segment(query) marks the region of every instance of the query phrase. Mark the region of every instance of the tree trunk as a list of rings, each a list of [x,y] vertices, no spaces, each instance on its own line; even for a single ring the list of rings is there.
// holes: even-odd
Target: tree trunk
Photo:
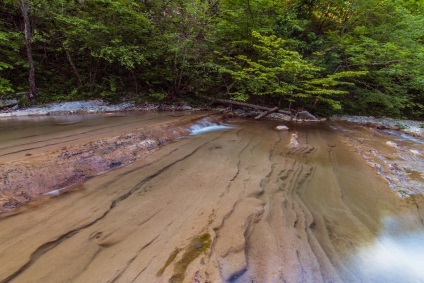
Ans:
[[[82,80],[77,68],[76,67],[69,52],[64,45],[64,48],[68,61],[70,64],[74,72],[74,73],[78,80],[78,84],[80,88],[82,85]]]
[[[278,107],[275,107],[271,109],[266,112],[263,113],[259,115],[254,118],[256,120],[258,120],[268,115],[277,111],[278,111]]]
[[[29,8],[30,4],[29,0],[19,0],[19,4],[23,15],[24,21],[24,30],[26,46],[28,60],[29,68],[29,90],[28,97],[31,103],[34,103],[36,98],[35,74],[34,64],[32,55],[31,40],[31,31],[29,15]]]

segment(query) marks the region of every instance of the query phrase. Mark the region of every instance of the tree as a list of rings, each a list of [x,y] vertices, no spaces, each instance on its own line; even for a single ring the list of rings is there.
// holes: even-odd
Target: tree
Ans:
[[[348,70],[366,70],[370,73],[356,82],[356,86],[344,102],[347,108],[355,113],[366,114],[365,109],[371,110],[378,115],[400,116],[405,115],[419,117],[424,111],[424,46],[423,42],[424,36],[424,15],[414,14],[398,2],[394,4],[390,1],[381,2],[371,1],[359,1],[354,13],[349,21],[344,24],[351,28],[343,32],[337,31],[329,33],[329,40],[338,48],[341,60],[338,68]]]
[[[332,98],[338,95],[347,94],[348,91],[338,88],[340,86],[353,85],[353,83],[340,81],[338,79],[346,77],[357,77],[366,74],[366,72],[340,72],[324,77],[320,74],[321,69],[303,58],[298,52],[288,49],[285,45],[285,41],[273,35],[269,36],[264,36],[257,32],[252,32],[252,37],[256,40],[253,46],[255,52],[254,56],[238,55],[233,57],[223,56],[224,65],[217,65],[221,73],[229,75],[232,79],[228,84],[227,93],[233,100],[246,101],[251,97],[266,96],[270,96],[277,100],[279,107],[283,103],[290,108],[293,104],[302,107],[307,104],[311,104],[315,107],[320,101],[330,106],[334,109],[341,109],[340,102]]]
[[[0,45],[2,52],[0,53],[5,53],[6,49],[11,49],[16,51],[17,47],[15,43],[13,41],[11,37],[13,37],[13,33],[9,33],[0,31]],[[13,91],[13,87],[11,83],[8,79],[1,77],[0,78],[0,95],[3,95]],[[13,69],[13,65],[9,63],[2,61],[0,61],[0,71],[4,71],[9,69]],[[5,54],[1,54],[3,59],[4,58],[8,55]]]
[[[21,9],[24,20],[24,29],[25,39],[29,69],[29,77],[28,75],[29,88],[28,97],[32,104],[34,103],[37,96],[36,94],[35,75],[35,71],[32,51],[31,40],[31,30],[29,13],[30,7],[30,0],[19,0],[20,9]]]

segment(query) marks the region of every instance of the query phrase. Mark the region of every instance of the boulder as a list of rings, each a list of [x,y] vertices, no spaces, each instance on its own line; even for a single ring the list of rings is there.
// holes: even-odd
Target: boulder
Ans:
[[[180,109],[184,111],[185,110],[192,110],[192,107],[187,105],[183,105],[185,106],[181,106]]]
[[[0,108],[3,108],[12,107],[18,104],[18,100],[12,99],[8,99],[4,100],[0,100]]]
[[[233,111],[236,115],[245,115],[245,111],[241,109],[237,109]]]
[[[292,134],[291,139],[289,145],[290,148],[297,148],[299,147],[299,143],[297,139],[298,138],[297,134],[293,133],[295,134]]]
[[[280,131],[287,131],[290,129],[286,126],[284,125],[280,125],[276,127],[275,130]]]
[[[148,150],[151,150],[157,148],[158,146],[157,142],[153,140],[146,140],[144,141],[143,141],[139,143],[139,147],[144,148]]]
[[[398,147],[396,143],[391,141],[387,141],[386,144],[392,147],[397,148]]]

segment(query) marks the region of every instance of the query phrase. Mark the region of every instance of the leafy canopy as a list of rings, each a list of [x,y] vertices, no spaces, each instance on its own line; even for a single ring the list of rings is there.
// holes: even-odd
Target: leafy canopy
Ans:
[[[362,71],[339,72],[324,77],[320,77],[321,68],[306,60],[297,52],[289,49],[286,44],[285,40],[274,35],[268,36],[262,35],[257,32],[252,32],[252,36],[255,40],[253,47],[253,52],[251,56],[241,55],[231,56],[223,56],[221,59],[223,63],[218,66],[220,73],[229,75],[233,80],[228,88],[227,92],[233,100],[246,101],[252,96],[258,96],[267,95],[285,100],[289,102],[302,102],[306,103],[312,101],[315,106],[319,102],[326,103],[334,109],[340,109],[341,107],[339,102],[332,97],[345,94],[348,92],[338,87],[355,85],[351,82],[345,82],[337,80],[346,77],[358,77],[366,74],[368,72]]]

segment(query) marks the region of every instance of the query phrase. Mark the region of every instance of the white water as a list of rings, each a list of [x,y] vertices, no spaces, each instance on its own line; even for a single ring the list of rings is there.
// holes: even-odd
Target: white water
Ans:
[[[369,245],[361,249],[353,260],[353,264],[357,266],[360,272],[366,274],[370,281],[375,282],[424,282],[424,232],[420,230],[412,230],[408,227],[413,217],[404,216],[402,217],[387,217],[384,221],[384,229],[376,240]]]
[[[214,123],[210,122],[207,118],[203,119],[198,123],[190,127],[190,135],[196,135],[203,134],[209,132],[222,130],[226,130],[234,128],[233,126],[226,125]]]

